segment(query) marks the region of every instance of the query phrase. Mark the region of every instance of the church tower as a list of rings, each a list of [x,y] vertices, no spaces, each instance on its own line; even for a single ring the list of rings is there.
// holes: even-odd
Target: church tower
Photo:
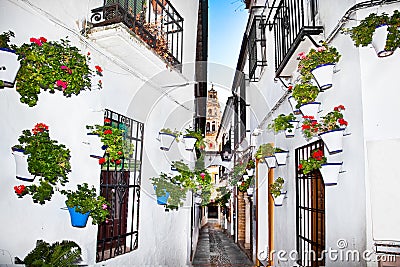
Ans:
[[[218,151],[218,145],[215,139],[216,138],[221,121],[221,116],[220,105],[218,100],[217,91],[212,87],[208,92],[207,102],[206,109],[206,136],[207,146],[206,150],[211,151]]]

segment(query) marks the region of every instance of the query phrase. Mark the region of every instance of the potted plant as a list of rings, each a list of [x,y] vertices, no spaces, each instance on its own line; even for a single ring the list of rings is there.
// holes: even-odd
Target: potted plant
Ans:
[[[164,128],[160,130],[159,135],[159,139],[161,143],[160,149],[165,151],[169,151],[169,150],[172,145],[172,144],[174,141],[179,142],[179,137],[181,134],[182,133],[176,130],[172,130],[168,128]]]
[[[285,180],[281,177],[279,177],[269,186],[270,192],[274,200],[274,205],[277,206],[281,206],[283,205],[283,201],[286,195],[286,191],[282,191]]]
[[[241,184],[240,180],[241,182],[242,177],[246,172],[247,162],[246,164],[243,162],[238,162],[235,166],[234,164],[233,170],[231,182],[231,186],[232,185],[236,186],[235,185],[239,186]]]
[[[0,36],[0,88],[5,87],[13,87],[15,80],[17,74],[20,67],[20,63],[18,59],[18,55],[14,51],[15,46],[9,45],[10,38],[15,36],[11,30],[7,32],[3,32]]]
[[[26,186],[22,192],[15,192],[21,197],[28,194],[32,195],[34,202],[39,202],[40,204],[44,204],[46,200],[50,200],[54,192],[54,186],[64,186],[68,181],[67,175],[71,170],[70,161],[70,151],[65,146],[50,138],[48,126],[42,123],[38,123],[32,130],[24,130],[18,140],[19,144],[13,147],[14,151],[18,150],[23,152],[27,156],[28,170],[33,176],[39,177],[39,185],[35,184]]]
[[[12,147],[12,153],[14,157],[16,168],[16,178],[20,180],[29,182],[33,182],[35,178],[35,176],[30,173],[28,169],[28,155],[24,154],[25,151],[23,149],[19,149],[16,147]]]
[[[335,106],[334,110],[328,113],[324,116],[320,125],[320,130],[319,137],[323,140],[326,147],[329,153],[338,153],[343,151],[343,133],[348,124],[348,122],[343,118],[343,114],[341,112],[346,108],[342,105],[340,105],[336,107]]]
[[[256,158],[260,160],[261,161],[265,160],[266,164],[267,164],[268,168],[275,168],[276,166],[276,160],[274,156],[274,148],[272,144],[271,143],[267,143],[265,144],[261,144],[256,153]]]
[[[312,116],[303,116],[303,120],[301,128],[304,136],[307,140],[309,140],[314,137],[318,135],[320,131],[321,124]]]
[[[89,188],[87,183],[83,183],[82,185],[78,184],[77,186],[77,190],[73,191],[69,190],[62,190],[61,193],[67,197],[66,204],[70,213],[71,223],[73,227],[85,227],[89,216],[92,218],[92,225],[99,224],[105,221],[110,214],[108,208],[110,205],[103,196],[97,196],[96,190],[93,186]]]
[[[317,115],[319,110],[320,102],[314,102],[317,97],[319,93],[319,91],[318,87],[309,82],[301,82],[303,83],[296,84],[294,87],[292,95],[295,99],[297,101],[297,105],[296,108],[299,108],[303,116],[312,116],[317,117]]]
[[[322,150],[320,149],[316,149],[312,151],[311,150],[311,155],[308,159],[304,160],[300,160],[300,163],[298,167],[299,171],[300,171],[305,175],[306,175],[314,170],[320,169],[322,165],[326,163],[327,161],[326,157],[324,155]]]
[[[68,267],[77,266],[81,259],[81,249],[78,244],[73,241],[65,240],[61,242],[56,242],[50,245],[50,244],[42,240],[37,240],[35,248],[24,258],[23,263],[26,266],[61,266]]]
[[[341,56],[338,52],[336,48],[328,45],[324,43],[324,44],[316,49],[311,49],[306,55],[303,51],[297,56],[300,60],[298,67],[304,81],[310,81],[313,76],[321,90],[325,90],[332,87],[332,83],[333,69],[335,65],[339,60]]]
[[[289,152],[289,151],[281,149],[282,148],[276,147],[274,150],[274,155],[276,159],[278,166],[282,166],[286,164],[286,160],[288,156]]]
[[[372,44],[379,58],[380,57],[386,57],[392,55],[395,50],[400,46],[400,40],[399,42],[400,34],[397,27],[400,25],[400,12],[396,9],[390,18],[388,14],[384,13],[379,15],[375,13],[370,13],[367,17],[360,21],[359,25],[350,29],[346,29],[342,32],[348,33],[354,42],[355,47],[366,46]]]
[[[113,125],[110,119],[106,118],[104,120],[104,125],[85,126],[90,131],[87,136],[92,137],[91,143],[92,141],[98,151],[102,151],[97,155],[92,155],[90,156],[98,158],[100,165],[107,164],[112,167],[122,167],[124,159],[129,158],[132,153],[134,149],[133,145],[129,141],[124,139],[125,129],[121,123],[118,127]],[[102,145],[101,148],[103,150],[98,149],[99,143],[93,140],[93,137],[100,140]]]
[[[58,42],[52,41],[48,41],[43,37],[38,38],[30,38],[30,43],[15,47],[21,66],[16,78],[16,87],[17,91],[20,95],[20,101],[25,104],[31,107],[36,105],[38,100],[38,95],[42,89],[51,93],[55,93],[57,91],[61,91],[65,97],[70,97],[73,95],[77,95],[83,90],[91,90],[92,85],[91,80],[95,73],[102,76],[102,68],[95,65],[96,71],[92,71],[89,67],[88,63],[90,59],[89,56],[82,55],[77,47],[71,46],[69,39],[62,39]],[[100,79],[97,86],[101,87],[101,81]]]
[[[249,159],[249,161],[247,163],[246,167],[246,171],[248,176],[252,176],[254,175],[255,165],[255,161],[253,159]]]
[[[268,129],[273,129],[275,133],[279,132],[280,131],[285,131],[286,138],[287,137],[294,137],[296,127],[297,127],[298,122],[295,117],[293,113],[291,113],[287,115],[283,114],[278,115],[278,117],[274,119],[272,123],[268,125]]]
[[[164,173],[161,173],[159,177],[150,178],[154,187],[157,198],[157,203],[160,205],[165,205],[167,209],[177,209],[183,205],[183,201],[186,197],[186,192],[187,194],[188,189],[184,187],[180,181],[179,182],[180,175],[173,177],[171,177]]]
[[[192,152],[195,147],[198,149],[204,149],[205,147],[205,143],[204,138],[200,130],[196,131],[195,131],[191,129],[186,129],[186,133],[183,135],[183,139],[185,144],[185,149]]]
[[[253,179],[251,179],[253,178],[246,175],[243,175],[243,179],[238,187],[238,190],[241,192],[247,192],[247,191],[249,188],[251,184]]]

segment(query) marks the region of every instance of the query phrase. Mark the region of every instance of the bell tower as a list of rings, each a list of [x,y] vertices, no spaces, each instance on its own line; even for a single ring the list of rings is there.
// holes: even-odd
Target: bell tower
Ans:
[[[220,105],[218,99],[217,91],[215,90],[213,84],[211,88],[208,92],[207,96],[206,115],[206,136],[207,146],[206,150],[211,151],[218,151],[218,145],[215,139],[216,138],[221,121],[221,114]]]

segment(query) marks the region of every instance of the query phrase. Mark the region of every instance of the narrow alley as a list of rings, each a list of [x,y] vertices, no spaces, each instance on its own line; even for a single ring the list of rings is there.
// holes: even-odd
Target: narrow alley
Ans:
[[[245,254],[222,230],[218,224],[211,222],[209,222],[201,229],[196,252],[193,261],[193,267],[249,267],[253,265]]]

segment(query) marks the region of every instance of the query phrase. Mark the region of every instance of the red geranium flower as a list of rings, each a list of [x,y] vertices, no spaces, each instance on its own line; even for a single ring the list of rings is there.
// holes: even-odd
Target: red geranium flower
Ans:
[[[118,151],[117,153],[118,155],[122,155],[122,151]]]
[[[288,91],[291,91],[293,88],[293,86],[291,85],[288,86]]]
[[[17,186],[14,186],[15,193],[18,195],[22,195],[24,192],[26,188],[25,185],[21,185]]]
[[[303,165],[301,164],[299,164],[298,168],[300,171],[303,167]]]
[[[96,71],[102,73],[100,72],[104,72],[103,71],[101,67],[97,65],[98,66],[95,66]]]
[[[309,125],[304,125],[303,123],[302,128],[302,130],[310,129],[312,127]]]
[[[120,165],[121,163],[121,159],[120,161],[119,159],[115,161],[116,165]]]
[[[104,123],[108,124],[111,123],[111,120],[107,118],[105,118],[104,121]]]
[[[340,118],[339,120],[338,118],[338,122],[340,125],[344,125],[347,126],[348,124],[348,122],[342,118]]]
[[[104,158],[100,158],[99,161],[100,166],[101,165],[105,163],[106,161],[106,159]]]
[[[40,132],[48,131],[48,126],[43,123],[37,123],[33,129],[32,128],[32,133],[35,135]]]
[[[313,152],[312,157],[316,159],[317,160],[322,160],[323,152],[320,150],[316,150],[318,151]]]
[[[105,129],[104,134],[112,134],[112,130],[110,129],[106,130]]]
[[[47,39],[43,37],[40,37],[39,39],[41,43],[46,43],[47,41]]]

